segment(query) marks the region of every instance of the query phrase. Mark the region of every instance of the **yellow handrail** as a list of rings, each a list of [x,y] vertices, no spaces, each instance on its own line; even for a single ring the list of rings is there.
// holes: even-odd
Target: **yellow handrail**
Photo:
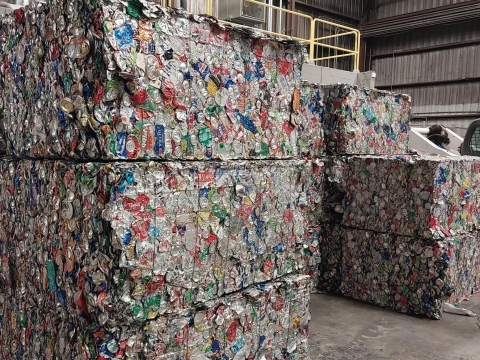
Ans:
[[[361,35],[359,30],[340,24],[317,18],[313,20],[313,29],[317,28],[316,27],[316,23],[333,26],[342,29],[347,30],[347,32],[337,34],[333,35],[315,38],[311,31],[310,37],[311,37],[310,41],[315,45],[336,50],[342,51],[346,54],[341,54],[330,56],[318,58],[314,58],[314,50],[310,54],[310,60],[315,61],[319,61],[332,59],[344,57],[349,56],[353,56],[354,60],[354,70],[359,70],[360,50],[360,39]],[[335,47],[322,43],[320,44],[315,41],[330,39],[347,35],[354,35],[355,39],[354,51],[345,48]]]
[[[314,41],[324,40],[327,39],[334,38],[342,36],[351,35],[356,33],[356,31],[348,31],[350,32],[346,32],[333,35],[325,36],[317,38],[314,39]]]
[[[313,59],[312,61],[316,61],[332,59],[343,57],[353,56],[350,54],[346,53],[348,54],[343,54],[330,56],[318,58]]]
[[[213,0],[209,0],[207,3],[207,10],[206,8],[207,14],[208,14],[212,16],[213,14]]]
[[[346,57],[353,57],[353,70],[359,70],[360,50],[360,42],[361,34],[359,30],[341,24],[318,18],[314,18],[308,15],[271,5],[254,0],[242,0],[260,6],[307,19],[310,23],[310,33],[308,38],[302,38],[283,34],[265,30],[258,29],[245,25],[234,24],[230,22],[221,20],[220,23],[230,24],[246,28],[250,28],[274,36],[295,40],[309,45],[309,59],[314,62]],[[324,40],[339,38],[345,36],[354,36],[354,50],[342,47],[326,44]],[[341,29],[346,31],[341,33],[327,36],[316,36],[317,24],[327,25]],[[344,53],[335,55],[323,57],[315,57],[316,47],[336,50]],[[211,16],[213,15],[213,0],[206,0],[206,13]],[[172,6],[172,0],[162,0],[162,5]]]

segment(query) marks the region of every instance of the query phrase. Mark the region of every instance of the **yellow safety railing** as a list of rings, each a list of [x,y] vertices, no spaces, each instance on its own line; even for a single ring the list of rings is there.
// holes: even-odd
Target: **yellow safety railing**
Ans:
[[[360,61],[360,42],[361,34],[359,30],[346,26],[318,18],[315,19],[311,18],[313,24],[311,25],[310,38],[308,41],[310,44],[310,50],[309,52],[310,60],[315,61],[319,61],[351,56],[352,58],[353,56],[354,70],[358,70]],[[323,40],[338,38],[344,36],[354,36],[355,41],[353,50],[345,48],[334,46],[319,42]],[[347,31],[338,34],[320,37],[315,37],[316,23],[327,25],[342,29]],[[327,48],[344,52],[344,54],[339,54],[325,57],[315,58],[315,47],[317,46]]]
[[[318,18],[314,18],[308,15],[278,7],[254,0],[242,0],[244,1],[277,11],[306,19],[309,23],[310,32],[308,38],[297,37],[255,28],[245,25],[241,25],[221,20],[222,23],[230,24],[246,28],[251,28],[264,33],[282,38],[292,39],[308,45],[309,47],[309,59],[314,62],[347,57],[352,57],[354,70],[359,70],[360,52],[360,42],[361,34],[359,30],[351,27]],[[339,38],[346,36],[354,36],[354,44],[353,49],[331,45],[324,42],[328,40]],[[327,36],[317,36],[317,25],[324,25],[331,26],[345,32]],[[316,57],[316,51],[318,47],[338,51],[343,53],[334,55],[321,57]],[[213,15],[213,0],[206,0],[206,14]],[[162,6],[172,6],[173,0],[162,0]]]

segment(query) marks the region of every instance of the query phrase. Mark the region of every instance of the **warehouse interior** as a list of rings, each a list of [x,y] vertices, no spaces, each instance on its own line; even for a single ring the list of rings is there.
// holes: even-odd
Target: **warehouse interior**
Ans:
[[[105,16],[105,27],[89,23],[88,56],[118,65],[98,67],[95,81],[91,68],[96,66],[68,54],[67,40],[46,42],[48,51],[44,73],[31,76],[18,59],[32,47],[14,36],[0,34],[0,57],[7,65],[0,71],[2,99],[0,126],[0,258],[0,357],[8,359],[50,359],[76,355],[75,359],[185,359],[466,360],[480,360],[480,255],[480,162],[474,159],[443,158],[443,154],[460,156],[460,150],[432,140],[426,148],[440,147],[423,158],[406,134],[411,127],[423,129],[409,135],[421,143],[430,126],[438,124],[451,130],[449,142],[458,146],[472,121],[480,118],[480,0],[154,0],[159,5],[175,9],[165,15],[171,22],[155,24],[157,14],[138,11],[147,1],[99,1],[109,10],[100,16],[90,5],[76,7],[93,18]],[[243,53],[262,43],[294,58],[287,66],[280,56],[274,66],[285,65],[284,82],[266,92],[255,87],[230,94],[209,77],[214,52],[208,47],[195,49],[204,62],[185,61],[192,55],[172,39],[171,55],[155,55],[162,61],[185,62],[184,68],[155,68],[157,80],[148,74],[151,58],[136,56],[131,69],[120,43],[130,36],[140,43],[132,54],[152,51],[138,39],[153,29],[164,36],[178,38],[187,18],[199,32],[226,25]],[[45,72],[59,88],[55,103],[45,100],[43,121],[24,104],[34,104],[21,86],[37,76],[45,83]],[[166,100],[165,94],[193,81],[185,67],[198,72],[208,92],[192,87],[191,95],[210,99],[202,123],[175,94]],[[270,92],[279,98],[279,109],[244,117],[226,98]],[[0,3],[1,31],[23,21],[25,13],[13,12],[35,2],[24,0],[7,0]],[[53,50],[61,42],[58,59],[68,58],[68,66],[82,68],[68,81],[60,75]],[[287,134],[287,145],[278,146],[275,131],[259,131],[269,117],[283,120],[273,125]],[[180,245],[146,245],[150,238],[161,238],[165,229]],[[75,31],[86,24],[72,15],[71,44],[87,44]],[[231,114],[245,130],[228,137],[226,123]],[[31,308],[48,306],[56,307],[43,323]],[[262,248],[275,231],[285,237],[279,245]],[[284,251],[303,230],[308,241]],[[112,38],[130,20],[132,33]],[[175,311],[197,296],[190,310],[178,315]],[[243,281],[229,279],[222,273],[226,268]],[[164,283],[176,290],[158,296]],[[233,249],[229,241],[241,239],[247,243]],[[228,46],[229,39],[203,40]],[[33,261],[43,265],[29,265],[30,251],[37,251]],[[24,296],[34,294],[37,286],[40,302]],[[44,2],[39,0],[38,9],[48,14]],[[238,104],[249,115],[247,100]],[[186,134],[199,127],[197,139]],[[311,294],[306,293],[308,278],[313,285]],[[39,238],[56,244],[42,247]],[[13,338],[7,333],[21,323]],[[189,18],[190,14],[208,14],[203,18]],[[291,273],[290,261],[301,265]],[[116,101],[98,100],[110,94]],[[59,116],[59,126],[47,120]],[[39,93],[51,87],[38,84]],[[230,142],[216,144],[223,135]],[[302,52],[291,43],[303,43]],[[155,307],[167,298],[171,304]],[[125,116],[132,104],[138,109]],[[162,127],[169,115],[175,120]],[[257,320],[256,306],[264,311]],[[40,200],[41,194],[57,203]],[[159,116],[161,106],[170,109]],[[189,288],[198,281],[200,290]],[[18,112],[26,119],[19,123]],[[96,37],[89,33],[95,25]]]

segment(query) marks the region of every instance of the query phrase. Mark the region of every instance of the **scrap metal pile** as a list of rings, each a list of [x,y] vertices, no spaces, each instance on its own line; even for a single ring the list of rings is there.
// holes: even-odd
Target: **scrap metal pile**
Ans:
[[[115,2],[59,1],[22,8],[0,19],[2,119],[8,157],[1,162],[0,200],[0,282],[0,355],[6,359],[62,358],[75,359],[193,359],[308,358],[309,293],[318,271],[318,215],[322,199],[324,162],[311,156],[324,154],[324,141],[318,137],[323,119],[304,109],[307,103],[317,106],[322,100],[315,91],[305,92],[300,80],[304,49],[295,42],[282,41],[257,33],[218,24],[214,19],[190,15],[143,1]]]
[[[358,154],[408,154],[409,128],[411,116],[411,98],[407,95],[398,94],[374,89],[359,88],[348,84],[333,85],[323,86],[326,100],[325,132],[328,139],[327,148],[330,155],[343,154],[347,155]]]
[[[309,294],[313,285],[399,311],[440,317],[445,296],[454,292],[457,301],[478,289],[477,195],[480,166],[478,161],[372,155],[407,154],[410,97],[358,88],[349,85],[321,86],[300,81],[305,50],[296,42],[275,39],[252,31],[223,25],[213,19],[164,8],[147,1],[82,1],[30,5],[0,18],[0,105],[7,157],[0,162],[0,356],[6,359],[64,358],[79,359],[308,359]]]
[[[478,196],[480,180],[480,160],[473,158],[444,158],[424,156],[354,156],[332,158],[327,167],[330,191],[324,192],[330,196],[340,194],[341,201],[337,205],[337,222],[329,224],[322,233],[319,289],[338,292],[346,296],[409,314],[419,314],[434,318],[441,318],[445,300],[458,303],[479,290],[480,260],[478,230]]]

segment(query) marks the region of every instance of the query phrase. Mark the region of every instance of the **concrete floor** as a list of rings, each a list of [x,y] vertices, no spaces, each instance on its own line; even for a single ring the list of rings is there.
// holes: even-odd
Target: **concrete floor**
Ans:
[[[312,320],[310,328],[310,356],[312,360],[322,359],[349,360],[480,360],[480,330],[476,318],[450,314],[444,314],[441,320],[431,320],[424,318],[409,316],[389,311],[356,301],[325,294],[314,294],[311,301]],[[461,306],[470,310],[480,316],[480,295],[471,297],[470,301],[462,302]]]

